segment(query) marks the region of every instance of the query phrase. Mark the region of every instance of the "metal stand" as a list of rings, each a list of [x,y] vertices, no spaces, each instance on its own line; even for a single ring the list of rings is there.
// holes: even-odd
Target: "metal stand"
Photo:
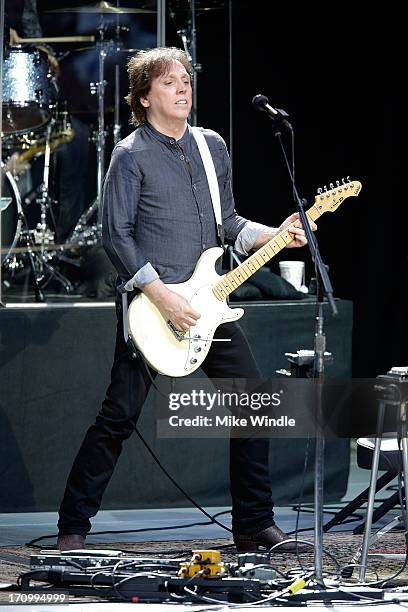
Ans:
[[[57,270],[49,262],[50,255],[47,249],[48,243],[53,244],[54,240],[54,235],[50,236],[47,221],[47,213],[52,211],[49,188],[50,172],[51,146],[51,134],[54,123],[53,118],[47,126],[45,150],[42,192],[39,200],[40,208],[40,223],[37,227],[36,238],[35,242],[40,242],[40,251],[28,251],[30,265],[34,275],[35,292],[37,301],[44,301],[44,297],[40,288],[40,284],[44,289],[52,279],[57,280],[63,287],[67,293],[73,292],[73,287],[69,280]]]
[[[392,376],[393,369],[387,375],[376,377],[383,382],[388,382],[383,386],[379,384],[376,388],[384,395],[379,400],[376,439],[374,448],[372,461],[370,485],[363,541],[359,555],[360,562],[359,580],[361,583],[365,582],[368,554],[369,547],[373,540],[371,533],[379,464],[382,437],[383,435],[385,411],[386,406],[393,406],[399,408],[399,421],[398,425],[399,433],[399,438],[402,444],[401,452],[402,458],[402,473],[405,492],[408,481],[408,450],[407,427],[407,410],[408,398],[402,398],[401,390],[398,383],[408,385],[408,368],[406,368],[406,373],[404,377]],[[405,501],[404,516],[405,528],[407,531],[407,501],[405,496]]]
[[[104,111],[105,113],[105,88],[107,84],[104,77],[105,69],[105,60],[109,50],[112,48],[112,41],[108,41],[104,39],[106,26],[102,15],[98,28],[99,40],[97,43],[99,66],[99,79],[97,83],[91,85],[91,91],[98,94],[98,118],[97,147],[97,193],[96,198],[98,213],[97,220],[99,231],[101,227],[101,210],[102,186],[105,168],[105,148],[106,140]]]
[[[370,490],[370,487],[368,487],[363,491],[342,509],[331,519],[324,525],[323,531],[326,533],[335,526],[342,524],[344,520],[353,515],[361,506],[367,502]],[[382,503],[380,507],[375,510],[373,514],[373,520],[374,524],[378,520],[392,508],[394,507],[398,499],[398,493],[392,495],[389,499]],[[376,480],[375,493],[377,493],[389,484],[395,478],[396,474],[392,471],[388,471]],[[364,530],[364,522],[353,529],[353,534],[361,534]]]
[[[177,29],[177,33],[180,37],[183,45],[184,50],[192,67],[192,106],[190,116],[191,125],[197,126],[198,110],[198,74],[202,71],[202,66],[197,61],[197,45],[196,22],[196,4],[195,0],[188,0],[190,8],[190,16],[187,22],[187,25],[181,28]],[[177,19],[174,11],[170,11],[170,16],[175,20]]]
[[[114,41],[105,39],[106,24],[102,15],[98,28],[99,39],[96,45],[98,52],[99,79],[98,82],[91,82],[90,87],[91,93],[98,96],[98,128],[96,134],[97,166],[96,197],[92,203],[83,213],[79,219],[70,237],[69,242],[81,245],[95,245],[101,240],[101,228],[102,222],[101,218],[102,188],[105,169],[105,152],[106,142],[105,119],[105,89],[107,82],[105,79],[105,60],[110,50],[114,49]],[[119,140],[120,127],[118,122],[119,104],[119,72],[117,72],[117,80],[115,92],[115,122],[116,136]],[[96,226],[89,227],[89,223],[96,213],[97,217]]]
[[[337,315],[337,309],[334,301],[332,288],[326,267],[323,263],[318,247],[317,241],[310,228],[303,206],[304,201],[299,195],[295,181],[293,163],[294,153],[292,149],[292,167],[289,161],[282,139],[282,128],[289,130],[292,135],[292,146],[293,144],[293,129],[288,120],[288,114],[280,109],[273,109],[268,102],[269,109],[268,116],[272,122],[273,133],[278,140],[291,182],[295,204],[299,213],[299,217],[306,235],[311,256],[315,266],[318,291],[317,296],[318,313],[316,319],[314,350],[315,354],[314,375],[317,390],[316,401],[316,414],[317,420],[315,462],[315,489],[314,494],[315,516],[315,546],[314,553],[315,575],[316,581],[319,586],[325,588],[323,577],[323,494],[324,472],[324,450],[325,442],[321,427],[322,417],[324,370],[324,357],[326,342],[323,326],[323,304],[324,296],[327,297],[333,315]],[[260,110],[266,110],[265,106],[261,107],[257,105]]]
[[[120,67],[117,62],[115,66],[114,99],[114,115],[113,138],[113,142],[114,146],[120,141],[121,137],[120,110]],[[120,38],[120,18],[119,13],[116,18],[116,54],[120,51],[121,47]],[[116,0],[116,5],[118,9],[120,5],[120,0]]]

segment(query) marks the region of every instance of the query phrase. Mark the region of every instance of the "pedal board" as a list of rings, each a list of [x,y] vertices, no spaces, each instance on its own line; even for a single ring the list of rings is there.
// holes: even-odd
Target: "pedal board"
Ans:
[[[138,556],[119,550],[88,550],[83,551],[77,550],[60,552],[58,551],[43,550],[36,554],[32,554],[30,558],[30,566],[32,570],[47,570],[59,567],[81,570],[93,569],[97,570],[101,568],[113,567],[119,563],[122,565],[129,562],[129,567],[134,563],[147,564],[157,562],[157,558],[150,558]],[[164,566],[169,565],[173,566],[179,563],[180,559],[164,559],[160,558],[160,564]],[[121,572],[125,571],[122,566]]]

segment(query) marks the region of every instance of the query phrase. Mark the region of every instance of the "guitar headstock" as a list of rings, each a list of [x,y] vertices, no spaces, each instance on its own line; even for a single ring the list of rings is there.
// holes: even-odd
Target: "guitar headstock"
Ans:
[[[350,181],[350,177],[346,177],[348,178],[341,181],[336,181],[336,186],[331,182],[328,189],[325,185],[324,189],[318,189],[318,194],[315,198],[314,206],[318,208],[320,213],[327,212],[334,212],[346,198],[353,196],[354,197],[358,196],[361,190],[362,186],[359,181]]]

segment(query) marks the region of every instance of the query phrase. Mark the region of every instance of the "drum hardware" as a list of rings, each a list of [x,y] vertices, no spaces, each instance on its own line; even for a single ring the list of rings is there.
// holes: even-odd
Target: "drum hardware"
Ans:
[[[40,221],[34,230],[30,230],[21,207],[21,198],[16,184],[10,172],[5,173],[5,196],[5,202],[2,201],[2,219],[6,215],[2,224],[2,244],[7,246],[2,251],[2,262],[13,277],[25,266],[20,263],[25,257],[29,264],[33,278],[36,301],[44,301],[43,289],[47,287],[52,279],[58,281],[67,293],[72,292],[73,287],[69,280],[57,270],[51,262],[57,255],[60,245],[55,245],[55,234],[47,225],[47,213],[53,214],[49,188],[51,151],[57,146],[52,147],[52,133],[56,134],[56,119],[51,119],[46,128],[45,136],[41,145],[44,155],[43,181],[39,192],[35,198],[40,207]],[[67,116],[62,113],[62,126],[68,130]],[[33,149],[31,148],[24,152],[32,156]],[[15,247],[18,240],[21,247]]]
[[[56,119],[52,119],[47,127],[45,141],[43,181],[41,196],[38,200],[40,207],[40,222],[37,226],[37,230],[34,234],[35,241],[40,245],[40,251],[33,253],[36,266],[35,268],[36,282],[45,288],[48,284],[51,278],[55,278],[63,287],[68,293],[72,292],[73,287],[69,280],[54,268],[48,261],[53,257],[47,249],[50,243],[55,243],[54,234],[50,235],[50,231],[47,225],[47,211],[52,211],[49,190],[50,158],[51,158],[51,132]]]
[[[62,245],[54,244],[54,234],[49,229],[45,233],[45,237],[43,231],[28,229],[27,223],[23,215],[23,228],[19,237],[19,246],[12,249],[8,250],[7,257],[3,265],[4,270],[9,272],[11,280],[24,270],[28,261],[34,286],[36,301],[44,301],[43,289],[47,287],[52,279],[57,280],[68,294],[74,290],[71,282],[52,265],[52,261],[56,256],[59,261],[63,261],[73,265],[80,265],[74,260],[59,252],[74,248],[77,245],[66,244]],[[3,285],[9,288],[12,283],[5,278]]]
[[[54,152],[58,146],[71,142],[74,137],[75,133],[73,129],[65,118],[65,126],[61,125],[59,130],[58,125],[54,130],[54,125],[52,125],[49,144],[51,152]],[[23,150],[18,157],[17,163],[23,163],[29,161],[35,157],[44,154],[46,149],[46,137],[36,139],[29,144],[23,141]]]
[[[30,160],[39,154],[43,154],[45,149],[44,126],[41,128],[23,133],[11,133],[3,136],[3,148],[9,151],[21,150],[18,161],[23,163]],[[70,122],[68,111],[59,111],[54,108],[53,113],[54,121],[52,126],[51,139],[51,146],[52,152],[60,145],[71,141],[75,134]]]
[[[97,224],[101,226],[101,207],[102,185],[105,169],[105,147],[106,143],[105,120],[104,112],[105,106],[105,90],[107,83],[104,76],[105,70],[105,60],[110,50],[113,50],[113,41],[105,39],[105,34],[106,26],[102,15],[98,28],[99,40],[97,43],[99,66],[99,82],[90,84],[91,93],[98,96],[98,120],[97,143],[97,189],[96,198],[98,213]]]
[[[114,147],[121,139],[120,109],[120,69],[119,64],[117,61],[115,64],[114,99],[114,113],[113,136],[113,141]],[[116,52],[120,51],[123,46],[120,39],[121,33],[129,31],[129,27],[120,25],[120,15],[117,13],[116,20],[116,26],[115,30],[116,40],[116,46],[115,50]],[[117,8],[119,8],[119,0],[117,0]]]
[[[90,90],[92,94],[98,96],[98,127],[94,138],[96,143],[97,157],[97,183],[96,198],[81,216],[70,237],[70,241],[76,244],[84,243],[90,245],[95,245],[100,241],[101,233],[101,207],[103,178],[105,173],[105,149],[106,141],[105,120],[105,90],[107,83],[105,79],[105,60],[108,54],[119,47],[119,37],[121,29],[118,22],[116,26],[117,41],[106,39],[105,36],[107,27],[102,13],[98,27],[99,39],[96,44],[98,51],[99,79],[97,83],[90,82]],[[120,139],[119,111],[119,77],[118,66],[115,65],[115,98],[114,121],[114,135],[115,143]],[[89,223],[96,213],[96,226],[88,227]],[[106,7],[109,3],[98,3]]]
[[[197,62],[197,48],[196,25],[196,17],[197,11],[196,0],[189,0],[189,12],[187,22],[187,26],[177,29],[177,33],[180,37],[183,45],[184,50],[191,65],[192,69],[192,93],[191,124],[197,127],[197,114],[198,110],[197,103],[197,97],[198,75],[202,70],[202,65]],[[183,19],[186,10],[185,6],[180,12],[180,7],[178,3],[170,4],[170,15],[177,28],[177,17],[176,13],[181,12]]]
[[[17,215],[17,219],[8,230],[14,232],[7,240],[1,254],[2,265],[13,275],[29,263],[34,279],[36,299],[43,300],[42,288],[46,287],[52,279],[57,279],[68,293],[72,290],[72,284],[52,264],[52,259],[56,257],[60,261],[65,261],[65,256],[60,251],[96,245],[101,240],[100,206],[105,165],[105,149],[107,134],[105,127],[105,95],[107,83],[105,79],[105,60],[109,53],[116,52],[134,53],[138,49],[123,49],[119,39],[123,27],[119,25],[120,14],[157,13],[153,10],[119,8],[107,2],[99,2],[95,5],[46,12],[82,12],[99,14],[100,20],[95,37],[65,37],[22,39],[20,44],[10,48],[9,59],[13,65],[27,65],[13,75],[14,82],[10,83],[11,77],[11,66],[2,81],[9,85],[12,94],[5,96],[5,141],[10,151],[19,149],[18,163],[23,163],[44,154],[44,169],[43,184],[32,198],[40,206],[40,222],[35,230],[29,229],[21,209],[21,196],[16,184],[17,177],[10,175],[5,180],[13,198],[6,194],[8,204],[2,202],[2,220],[7,215]],[[54,42],[96,42],[99,68],[98,81],[90,84],[91,91],[98,96],[98,121],[95,136],[97,155],[97,197],[80,218],[67,243],[63,245],[55,244],[55,235],[47,223],[48,215],[52,213],[52,204],[49,193],[50,157],[58,146],[72,140],[74,133],[70,125],[60,125],[56,119],[57,97],[46,52],[26,44]],[[115,93],[113,138],[115,143],[120,139],[119,92],[119,66],[115,65]],[[106,15],[116,15],[116,40],[107,39]],[[30,84],[26,85],[22,75],[31,71],[33,75]]]

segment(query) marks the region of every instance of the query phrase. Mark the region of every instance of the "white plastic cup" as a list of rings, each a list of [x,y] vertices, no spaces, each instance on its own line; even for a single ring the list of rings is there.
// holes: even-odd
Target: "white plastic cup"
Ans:
[[[302,261],[279,261],[280,276],[293,285],[295,289],[299,291],[304,283],[305,267],[305,263]]]

